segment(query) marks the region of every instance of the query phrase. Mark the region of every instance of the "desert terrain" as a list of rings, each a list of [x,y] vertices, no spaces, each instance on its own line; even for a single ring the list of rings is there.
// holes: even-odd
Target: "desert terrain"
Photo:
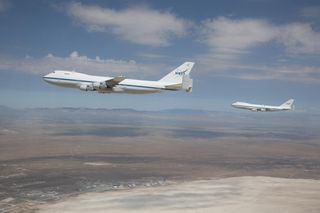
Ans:
[[[287,113],[263,114],[185,110],[139,111],[124,109],[43,108],[39,109],[15,109],[0,107],[0,212],[76,212],[81,209],[85,212],[101,211],[106,208],[112,208],[114,212],[132,211],[147,212],[155,211],[174,212],[186,211],[185,206],[194,205],[194,212],[229,212],[239,209],[244,212],[257,212],[257,208],[269,212],[279,209],[288,212],[318,212],[320,208],[319,200],[320,160],[320,116],[303,113]],[[81,204],[86,205],[86,202],[92,203],[85,209]]]

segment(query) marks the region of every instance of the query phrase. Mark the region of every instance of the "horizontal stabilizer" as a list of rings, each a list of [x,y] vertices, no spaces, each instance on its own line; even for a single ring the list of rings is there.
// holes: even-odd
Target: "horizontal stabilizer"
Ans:
[[[188,92],[192,92],[193,83],[193,79],[191,79],[189,75],[184,75],[182,81],[182,89]]]

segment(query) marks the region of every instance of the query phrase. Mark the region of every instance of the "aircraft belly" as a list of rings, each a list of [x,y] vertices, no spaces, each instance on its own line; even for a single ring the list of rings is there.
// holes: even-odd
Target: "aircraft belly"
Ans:
[[[160,90],[158,89],[141,88],[140,88],[121,88],[124,90],[121,92],[131,94],[141,94],[156,93],[160,92]]]
[[[79,87],[79,84],[74,82],[63,80],[47,80],[48,83],[53,84],[59,86],[66,87],[75,88]]]

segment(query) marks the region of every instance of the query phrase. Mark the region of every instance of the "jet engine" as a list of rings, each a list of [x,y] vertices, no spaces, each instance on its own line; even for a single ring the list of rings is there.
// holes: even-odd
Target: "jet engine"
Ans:
[[[81,84],[80,86],[80,90],[85,91],[94,91],[95,90],[92,84]]]
[[[93,88],[97,90],[106,89],[108,87],[105,82],[94,82],[93,84]]]
[[[125,91],[121,88],[117,87],[113,87],[112,90],[113,92],[117,92],[120,93]]]
[[[263,112],[268,111],[264,108],[258,108],[256,109],[252,109],[252,111],[261,112]]]

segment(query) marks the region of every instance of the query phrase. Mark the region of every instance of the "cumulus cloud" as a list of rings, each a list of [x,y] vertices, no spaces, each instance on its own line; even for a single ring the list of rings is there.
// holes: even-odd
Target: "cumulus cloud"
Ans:
[[[210,47],[212,52],[216,52],[220,54],[225,54],[230,57],[241,54],[253,47],[270,42],[276,42],[283,46],[289,54],[320,54],[320,33],[313,30],[310,24],[306,23],[295,23],[283,25],[274,25],[265,20],[255,19],[241,19],[239,20],[222,17],[214,19],[210,19],[203,22],[202,29],[202,40]]]
[[[270,66],[262,65],[263,66],[248,65],[238,66],[240,65],[236,66],[237,71],[233,72],[232,71],[228,72],[229,77],[238,78],[248,80],[280,80],[300,82],[309,83],[320,83],[320,67],[309,66],[287,65]]]
[[[220,51],[224,51],[232,53],[236,53],[240,51],[254,46],[260,43],[268,42],[275,37],[275,33],[271,25],[267,22],[263,20],[246,19],[244,20],[234,20],[222,17],[218,17],[220,18],[207,20],[203,22],[203,29],[204,39],[207,44],[211,47],[219,50]]]
[[[3,57],[0,60],[0,70],[11,70],[31,73],[36,74],[46,74],[54,70],[74,70],[80,72],[84,72],[89,74],[110,75],[125,75],[130,76],[137,73],[141,76],[148,76],[155,75],[155,71],[160,73],[161,66],[154,67],[150,65],[144,64],[139,64],[133,60],[123,60],[107,59],[103,59],[98,56],[94,58],[90,58],[84,55],[80,55],[77,51],[73,51],[69,56],[65,57],[61,57],[50,54],[44,57],[38,58],[33,57],[28,55],[22,59],[7,58]]]
[[[293,64],[289,63],[263,64],[254,64],[244,63],[240,61],[242,60],[236,61],[219,60],[208,56],[206,57],[204,56],[200,58],[199,57],[197,66],[205,75],[213,77],[220,77],[233,78],[247,80],[279,80],[295,82],[306,83],[320,83],[320,67],[316,66],[306,65]]]
[[[282,53],[285,57],[290,56],[289,61],[302,56],[316,56],[320,54],[320,32],[315,31],[309,23],[295,23],[280,25],[276,25],[271,23],[266,20],[256,19],[232,19],[224,17],[220,17],[213,19],[208,19],[202,23],[201,40],[208,46],[209,52],[199,55],[197,60],[201,70],[215,76],[229,77],[250,80],[280,80],[304,82],[315,82],[320,83],[320,67],[301,64],[275,61],[271,63],[259,63],[254,61],[254,55],[252,62],[248,62],[242,59],[248,58],[250,53],[255,54],[256,52],[255,47],[271,44],[277,44],[285,50]]]
[[[134,7],[122,10],[115,10],[98,6],[86,5],[77,2],[73,2],[67,5],[66,12],[67,14],[72,17],[75,22],[84,27],[89,31],[112,33],[124,40],[139,44],[155,46],[164,46],[169,45],[170,38],[183,36],[186,34],[188,27],[188,22],[178,17],[174,14],[166,11],[159,11],[144,7]]]
[[[284,45],[288,53],[297,54],[320,54],[320,32],[317,32],[313,30],[310,24],[300,23],[292,23],[294,24],[290,24],[278,27],[278,33],[276,37],[277,41]]]

